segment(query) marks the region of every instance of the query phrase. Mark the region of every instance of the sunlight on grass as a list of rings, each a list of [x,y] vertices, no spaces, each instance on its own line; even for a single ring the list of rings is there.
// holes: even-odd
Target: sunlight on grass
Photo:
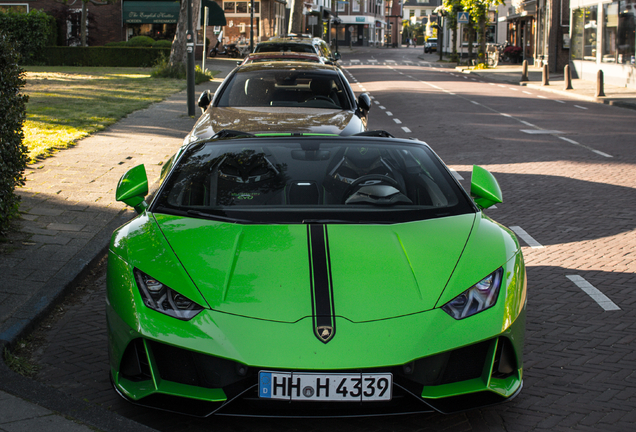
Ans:
[[[185,89],[187,83],[182,80],[155,78],[150,77],[151,70],[146,68],[99,68],[77,67],[27,67],[26,72],[26,85],[23,92],[29,95],[29,101],[27,105],[27,118],[24,125],[25,138],[24,143],[29,150],[29,158],[32,163],[61,149],[70,147],[78,140],[90,134],[104,129],[129,114],[164,99],[172,94]]]

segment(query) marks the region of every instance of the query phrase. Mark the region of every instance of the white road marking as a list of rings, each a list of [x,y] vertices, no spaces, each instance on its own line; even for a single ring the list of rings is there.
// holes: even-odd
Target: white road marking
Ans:
[[[476,105],[481,105],[481,104],[475,101],[470,100],[470,102]]]
[[[519,89],[511,87],[509,87],[509,89],[514,91],[518,91]]]
[[[353,59],[349,61],[352,63],[360,63],[360,60],[356,59]]]
[[[376,59],[369,59],[368,62],[371,63],[376,63],[379,61]]]
[[[565,102],[560,100],[553,100],[556,102],[560,103],[565,104]]]
[[[380,104],[379,109],[385,110],[387,108],[385,107],[381,105]]]
[[[582,277],[578,275],[565,275],[570,280],[593,299],[598,304],[606,311],[621,310],[618,306],[599,290],[592,285]]]
[[[401,128],[405,131],[403,132],[409,133],[413,132],[407,127],[403,127]]]
[[[560,137],[562,136],[558,137],[563,140],[572,144],[580,146],[589,150],[604,157],[612,158],[613,156],[603,152],[584,145],[566,137]]]
[[[499,84],[498,86],[502,88],[506,88],[506,86],[504,85]]]
[[[393,119],[396,124],[402,124],[402,123],[399,119],[395,118]]]
[[[388,116],[392,116],[393,115],[392,112],[388,111],[386,111],[386,113]]]
[[[547,99],[547,97],[541,95],[537,95],[538,98]]]
[[[525,121],[521,120],[518,120],[522,123],[528,126],[532,127],[537,128],[537,126]]]
[[[372,101],[377,105],[381,104],[380,103],[380,102],[376,100]]]
[[[582,106],[576,105],[574,105],[574,107],[585,110],[589,109],[587,108]]]
[[[456,170],[452,169],[450,169],[452,175],[459,181],[464,180],[464,179]]]
[[[524,230],[521,227],[517,226],[511,226],[510,229],[514,232],[522,239],[531,247],[534,248],[544,248],[544,246],[539,243],[533,238]]]
[[[557,130],[553,130],[533,129],[524,129],[520,131],[529,134],[554,134],[554,135],[558,134],[562,134],[563,132]]]
[[[499,114],[505,117],[512,118],[512,116],[508,114],[504,113],[501,113]]]
[[[525,94],[532,95],[532,93],[525,91],[521,91]]]

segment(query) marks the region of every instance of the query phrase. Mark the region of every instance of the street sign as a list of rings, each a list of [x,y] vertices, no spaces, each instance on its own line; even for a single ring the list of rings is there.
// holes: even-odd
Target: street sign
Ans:
[[[457,22],[460,24],[468,24],[469,20],[469,17],[468,12],[458,12],[457,18]]]
[[[353,33],[354,29],[354,28],[353,26],[349,26],[348,29],[350,33]]]

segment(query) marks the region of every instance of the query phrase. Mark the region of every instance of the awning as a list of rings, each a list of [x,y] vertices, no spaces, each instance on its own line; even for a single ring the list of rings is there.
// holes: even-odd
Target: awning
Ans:
[[[123,19],[124,23],[131,24],[138,23],[145,24],[149,23],[176,24],[179,18],[180,6],[180,1],[168,0],[170,1],[123,1]]]
[[[201,17],[200,24],[203,25],[204,23],[204,7],[208,7],[209,10],[208,15],[208,26],[226,26],[227,24],[224,12],[220,5],[212,0],[202,0],[201,5]]]

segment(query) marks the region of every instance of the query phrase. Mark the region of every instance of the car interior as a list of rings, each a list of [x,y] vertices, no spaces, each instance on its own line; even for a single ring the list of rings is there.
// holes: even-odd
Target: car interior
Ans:
[[[202,208],[219,208],[239,206],[349,206],[353,205],[392,206],[400,205],[439,208],[455,205],[458,200],[456,192],[436,165],[426,158],[425,153],[393,148],[336,146],[322,149],[281,147],[277,146],[224,151],[216,156],[187,163],[173,174],[163,201],[171,207]]]

